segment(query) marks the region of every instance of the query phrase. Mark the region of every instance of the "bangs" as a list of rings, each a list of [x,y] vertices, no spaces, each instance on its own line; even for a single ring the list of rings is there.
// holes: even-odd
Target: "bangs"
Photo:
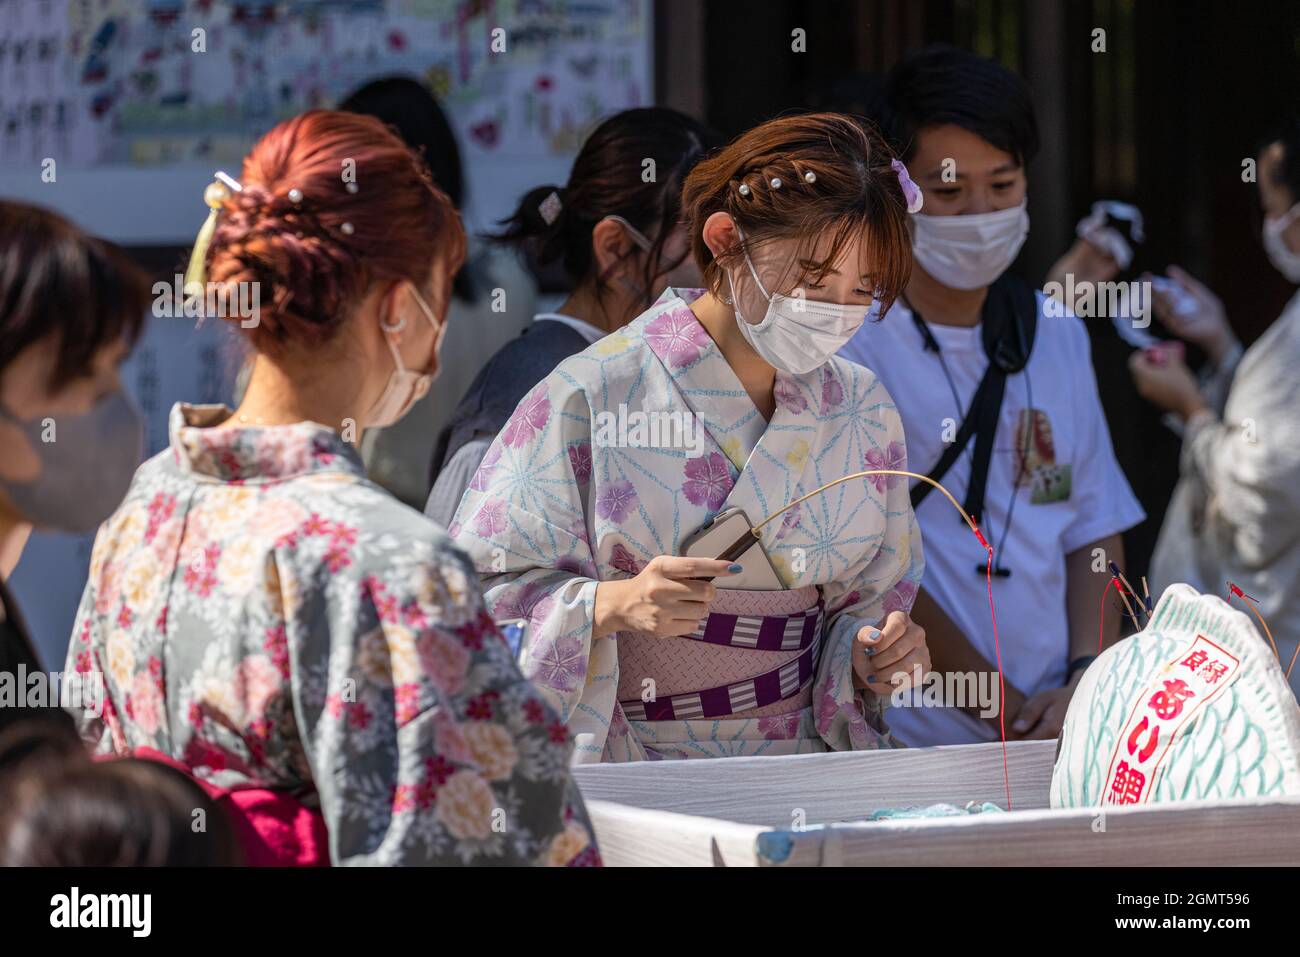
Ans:
[[[857,239],[861,238],[854,275],[869,277],[873,284],[873,298],[881,302],[880,317],[884,315],[907,286],[912,268],[911,239],[905,218],[883,204],[862,214],[843,217],[825,226],[809,223],[800,232],[799,254],[791,265],[804,278],[818,283],[838,268],[842,272],[841,262],[847,249]],[[829,232],[830,244],[822,258],[816,258],[817,243]]]

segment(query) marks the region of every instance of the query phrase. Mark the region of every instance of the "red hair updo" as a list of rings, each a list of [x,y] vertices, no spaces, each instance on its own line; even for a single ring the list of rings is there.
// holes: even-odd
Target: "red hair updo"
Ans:
[[[387,126],[371,116],[315,109],[282,122],[265,134],[245,159],[240,180],[243,189],[224,201],[206,257],[207,280],[221,284],[258,283],[260,321],[246,331],[259,351],[287,344],[313,346],[326,342],[342,327],[374,281],[409,281],[427,295],[430,270],[438,259],[447,267],[449,280],[465,259],[466,237],[458,215],[447,196],[434,185],[426,166]],[[446,301],[430,303],[437,314],[445,313]]]

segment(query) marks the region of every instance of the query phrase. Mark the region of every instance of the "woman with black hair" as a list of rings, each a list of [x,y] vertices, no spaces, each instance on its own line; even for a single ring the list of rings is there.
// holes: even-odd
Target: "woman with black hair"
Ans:
[[[142,328],[149,300],[144,278],[119,249],[88,235],[53,212],[21,203],[0,201],[0,679],[18,692],[18,701],[0,687],[0,730],[30,717],[71,725],[71,719],[58,708],[53,682],[43,682],[46,701],[22,696],[32,686],[24,679],[41,670],[39,658],[11,594],[2,583],[14,571],[33,527],[81,533],[93,531],[120,503],[142,454],[143,435],[138,412],[122,391],[118,369]],[[74,690],[94,694],[89,686]]]
[[[1163,349],[1134,354],[1129,364],[1140,394],[1184,422],[1180,480],[1169,506],[1152,561],[1151,580],[1153,598],[1170,583],[1186,582],[1203,591],[1221,594],[1230,580],[1255,599],[1277,642],[1284,666],[1290,662],[1300,635],[1300,535],[1300,445],[1295,438],[1300,419],[1300,294],[1296,294],[1260,339],[1243,352],[1217,296],[1182,270],[1170,269],[1176,287],[1153,294],[1155,315],[1178,335],[1204,350],[1212,362],[1212,374],[1199,383],[1176,350]],[[1257,159],[1259,199],[1263,213],[1262,241],[1269,260],[1291,283],[1300,283],[1300,116],[1293,116],[1267,140]]]
[[[565,359],[628,323],[652,303],[653,292],[666,286],[698,286],[700,277],[691,260],[687,235],[680,221],[680,194],[683,180],[706,151],[719,143],[715,135],[692,118],[667,108],[642,108],[617,113],[599,125],[581,147],[566,187],[542,186],[528,192],[498,238],[502,244],[531,252],[540,265],[559,263],[572,284],[572,292],[556,311],[537,314],[525,332],[501,348],[479,373],[438,438],[431,470],[435,482],[425,513],[445,526],[450,523],[462,496],[491,443],[525,394]]]

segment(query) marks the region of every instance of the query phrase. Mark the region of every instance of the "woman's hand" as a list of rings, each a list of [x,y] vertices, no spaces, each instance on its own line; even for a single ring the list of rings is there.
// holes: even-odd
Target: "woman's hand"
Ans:
[[[691,634],[708,614],[710,605],[716,596],[716,586],[699,578],[735,575],[743,569],[740,565],[719,560],[665,556],[654,557],[635,578],[600,582],[596,590],[593,629],[593,637],[598,638],[621,631],[631,631],[659,636],[679,636]]]
[[[1176,336],[1201,348],[1217,367],[1238,341],[1228,322],[1223,303],[1210,289],[1177,266],[1170,266],[1166,272],[1176,288],[1159,289],[1154,281],[1152,288],[1152,303],[1156,317]],[[1141,279],[1150,282],[1159,278],[1146,274]]]
[[[1137,390],[1142,397],[1162,408],[1176,414],[1186,421],[1199,411],[1208,407],[1201,395],[1198,382],[1176,350],[1156,347],[1147,350],[1137,351],[1130,356],[1129,365]]]
[[[909,688],[918,683],[931,669],[931,660],[924,629],[913,622],[907,613],[895,610],[889,614],[877,628],[867,626],[860,629],[854,640],[852,662],[856,687],[865,688],[879,695],[886,695]]]

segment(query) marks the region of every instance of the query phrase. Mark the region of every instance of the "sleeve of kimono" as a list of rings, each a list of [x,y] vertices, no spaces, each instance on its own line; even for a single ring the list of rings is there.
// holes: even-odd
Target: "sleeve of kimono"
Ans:
[[[592,640],[594,603],[598,577],[586,529],[591,471],[591,408],[584,392],[566,379],[563,365],[527,395],[488,451],[458,510],[450,531],[470,556],[483,581],[488,608],[497,620],[520,618],[528,620],[521,665],[524,673],[554,706],[575,736],[578,762],[599,761],[616,718],[617,654],[614,640]]]
[[[884,493],[870,495],[863,507],[878,510],[886,520],[879,547],[850,580],[822,586],[828,614],[827,634],[814,689],[817,731],[833,750],[856,750],[894,747],[894,743],[883,716],[889,698],[853,687],[852,643],[862,626],[875,626],[893,610],[910,611],[924,570],[920,530],[911,505],[908,481],[901,477],[882,478]],[[894,451],[892,468],[907,469],[902,422],[892,403],[883,413],[887,432],[880,445]],[[876,390],[883,394],[885,388],[877,383]],[[876,494],[878,485],[869,486]]]
[[[405,542],[400,547],[418,554],[405,565],[392,558],[386,567],[363,577],[354,607],[358,633],[330,643],[327,663],[305,661],[314,643],[291,635],[294,708],[329,836],[331,859],[338,864],[427,865],[562,865],[591,859],[596,850],[583,805],[568,770],[570,747],[564,725],[523,677],[483,605],[468,561],[447,544]],[[349,621],[333,621],[330,634],[349,636]]]
[[[1209,413],[1196,416],[1187,424],[1182,451],[1182,472],[1197,477],[1212,498],[1219,520],[1231,528],[1234,556],[1245,568],[1260,569],[1266,567],[1295,542],[1295,530],[1300,521],[1300,444],[1294,440],[1300,419],[1300,385],[1295,378],[1294,367],[1282,368],[1282,362],[1263,362],[1235,381],[1232,395],[1233,421],[1225,421]]]
[[[117,714],[108,685],[107,662],[101,661],[96,648],[103,647],[97,630],[102,627],[101,618],[96,610],[99,582],[107,549],[106,532],[101,528],[95,539],[87,581],[74,621],[64,668],[65,674],[76,674],[85,690],[83,699],[90,707],[69,708],[81,739],[95,755],[124,754],[130,749]]]

